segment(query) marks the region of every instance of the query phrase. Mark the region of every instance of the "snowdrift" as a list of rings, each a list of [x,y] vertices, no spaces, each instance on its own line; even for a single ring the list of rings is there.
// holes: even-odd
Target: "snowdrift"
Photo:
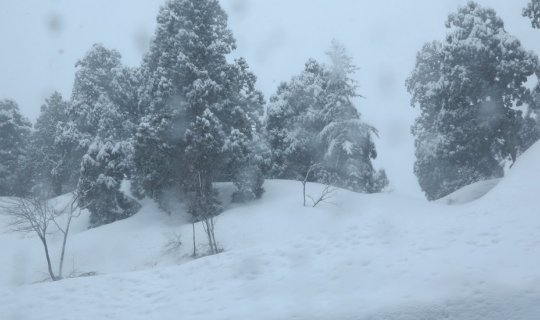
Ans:
[[[515,208],[512,211],[532,210],[540,214],[538,210],[540,207],[540,199],[539,195],[540,185],[540,142],[537,142],[523,154],[517,160],[506,177],[490,192],[486,196],[480,203],[482,205],[489,205],[492,207],[501,205],[510,208]]]
[[[500,179],[491,179],[489,180],[481,181],[471,184],[459,189],[452,193],[446,196],[435,201],[437,203],[451,205],[459,205],[471,202],[478,199],[482,197],[486,194],[497,185]]]
[[[142,211],[131,218],[95,229],[86,230],[87,216],[78,219],[68,246],[68,263],[65,268],[83,272],[97,272],[97,276],[31,284],[44,278],[43,257],[36,239],[8,233],[0,234],[0,313],[2,319],[255,319],[477,319],[488,320],[537,319],[540,315],[540,256],[537,252],[540,245],[540,197],[536,196],[540,188],[540,144],[536,144],[521,157],[507,176],[485,195],[477,200],[458,206],[430,203],[394,194],[365,195],[339,190],[329,202],[315,208],[302,206],[301,183],[293,181],[267,181],[264,199],[241,205],[227,204],[227,210],[217,219],[216,237],[224,253],[194,260],[189,256],[192,250],[191,227],[183,218],[183,207],[170,216],[162,212],[150,201],[144,202]],[[170,232],[180,233],[184,243],[177,253],[165,253],[162,248]],[[316,197],[323,187],[309,183],[307,192]],[[196,226],[201,251],[205,242],[202,226]],[[4,230],[6,221],[1,217],[0,230]]]

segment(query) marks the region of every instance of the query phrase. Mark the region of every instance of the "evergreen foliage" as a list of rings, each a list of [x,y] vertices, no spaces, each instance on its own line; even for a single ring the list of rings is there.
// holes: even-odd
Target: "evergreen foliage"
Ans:
[[[473,2],[469,3],[450,16],[445,25],[450,30],[443,42],[434,41],[425,45],[417,56],[416,67],[405,85],[412,96],[412,105],[420,107],[421,115],[416,121],[412,129],[415,138],[416,154],[417,159],[414,169],[421,187],[429,199],[437,199],[473,182],[502,176],[505,161],[515,161],[516,157],[534,141],[535,129],[515,107],[530,102],[531,95],[524,82],[538,69],[538,59],[534,54],[525,50],[517,39],[506,32],[503,22],[492,9],[484,8]]]
[[[25,117],[21,115],[18,104],[11,100],[0,100],[0,196],[21,196],[25,195],[30,191],[31,183],[31,175],[28,171],[28,149],[32,127],[30,122]]]
[[[526,17],[530,19],[531,20],[531,24],[533,28],[540,28],[540,0],[530,0],[530,1],[525,8],[524,8],[522,13],[524,17]]]
[[[68,160],[70,159],[69,148],[65,148],[57,140],[59,133],[59,126],[68,120],[67,116],[68,102],[64,101],[60,93],[54,92],[45,102],[42,106],[40,115],[35,124],[31,139],[30,160],[34,176],[33,181],[33,192],[39,196],[50,197],[58,196],[74,188],[73,180],[73,172],[69,171]]]
[[[540,138],[540,83],[537,83],[533,91],[532,102],[528,111],[527,109],[529,118],[525,119],[530,123],[525,126],[521,135],[524,139],[526,144],[531,145]],[[540,29],[540,0],[530,0],[526,8],[523,9],[523,16],[530,19],[532,27],[536,29]],[[537,71],[537,79],[538,77],[539,71]]]
[[[137,207],[120,190],[121,181],[131,173],[128,164],[132,156],[131,140],[138,118],[136,89],[138,84],[138,79],[135,71],[122,66],[120,53],[108,49],[97,43],[89,51],[77,64],[78,69],[76,73],[71,102],[68,112],[69,120],[63,127],[64,136],[61,141],[74,142],[78,141],[77,145],[71,142],[74,166],[79,163],[80,173],[77,188],[80,195],[79,199],[80,205],[90,209],[92,227],[124,218],[136,212]]]
[[[221,213],[221,208],[217,197],[217,193],[212,184],[217,173],[215,169],[215,163],[218,162],[221,154],[221,149],[224,143],[223,138],[224,135],[218,119],[209,109],[206,109],[201,116],[198,116],[195,121],[186,132],[186,146],[185,153],[188,166],[186,190],[190,196],[189,211],[196,221],[203,220]]]
[[[276,94],[271,98],[266,123],[266,130],[270,147],[272,151],[272,162],[270,172],[271,177],[302,180],[311,166],[315,164],[310,180],[346,188],[360,192],[380,192],[388,183],[384,171],[375,172],[371,160],[377,156],[372,137],[376,130],[362,121],[353,100],[358,97],[357,84],[353,78],[356,68],[342,45],[334,42],[328,54],[332,63],[328,66],[311,59],[306,63],[304,71],[289,82],[281,84]]]
[[[81,174],[77,188],[79,193],[79,205],[83,208],[87,209],[91,212],[90,219],[90,226],[94,227],[113,222],[130,216],[137,212],[140,208],[139,204],[125,195],[120,189],[121,183],[129,167],[126,155],[129,153],[130,145],[122,142],[117,143],[107,142],[96,140],[89,148],[82,160],[81,167]]]
[[[144,116],[138,128],[134,146],[134,157],[135,171],[133,189],[140,196],[146,195],[155,199],[167,209],[171,194],[177,199],[187,195],[191,212],[195,220],[220,212],[216,192],[211,185],[216,181],[234,181],[238,188],[236,200],[245,200],[259,197],[262,193],[261,165],[253,154],[261,125],[259,119],[262,114],[264,101],[261,93],[255,89],[256,78],[249,70],[245,60],[238,59],[231,63],[226,58],[235,48],[235,41],[227,25],[227,16],[216,0],[171,0],[161,9],[157,19],[158,25],[155,36],[141,68],[141,88],[139,92],[139,108]],[[245,178],[246,171],[241,170],[248,163],[254,179]]]
[[[134,132],[135,125],[138,121],[136,88],[138,82],[135,70],[122,67],[120,54],[115,50],[110,50],[96,43],[87,53],[84,58],[76,63],[77,68],[69,112],[69,118],[73,123],[75,128],[79,133],[83,149],[87,148],[96,136],[105,139],[121,140],[129,138]]]

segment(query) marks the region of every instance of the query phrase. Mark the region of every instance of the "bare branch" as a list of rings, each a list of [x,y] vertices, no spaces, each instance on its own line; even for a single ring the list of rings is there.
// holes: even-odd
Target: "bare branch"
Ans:
[[[337,188],[330,186],[332,185],[327,184],[322,191],[318,199],[316,200],[314,200],[311,196],[310,199],[311,199],[313,203],[313,207],[316,207],[318,204],[327,202],[328,199],[332,198],[337,190]]]
[[[316,164],[311,164],[308,169],[308,171],[307,171],[303,181],[303,184],[306,184],[308,182],[309,176],[314,168],[315,168],[321,164],[319,163],[314,163]]]
[[[52,266],[49,251],[47,240],[47,232],[50,225],[59,213],[47,202],[35,197],[33,198],[12,198],[7,200],[2,206],[6,215],[10,217],[11,221],[7,224],[11,231],[16,232],[21,232],[25,233],[32,232],[36,233],[43,246],[47,262],[47,265],[50,277],[54,281],[59,280],[52,270]]]
[[[303,186],[303,206],[306,206],[306,185],[308,181],[309,177],[311,173],[314,168],[320,165],[319,163],[315,163],[310,165],[307,171],[303,181],[301,181],[301,182]]]
[[[164,245],[164,251],[169,254],[172,254],[178,252],[183,243],[181,238],[181,234],[179,233],[168,233],[164,235],[167,237],[167,241]]]
[[[54,204],[38,198],[12,198],[5,201],[0,207],[4,209],[5,214],[12,219],[8,224],[9,229],[13,232],[35,233],[42,243],[45,253],[47,261],[47,265],[51,279],[55,281],[62,278],[63,266],[66,246],[71,222],[74,217],[80,216],[80,208],[78,204],[79,194],[74,191],[72,201],[59,210],[54,207]],[[47,240],[48,230],[51,224],[54,224],[59,231],[63,234],[63,238],[58,273],[56,276],[52,270],[51,260]],[[59,223],[57,218],[64,213],[67,219],[64,226]]]
[[[22,233],[34,232],[41,238],[45,236],[46,234],[52,218],[55,214],[54,209],[43,201],[36,198],[12,198],[4,201],[1,207],[6,215],[12,219],[8,224],[9,229],[13,232],[24,232]]]

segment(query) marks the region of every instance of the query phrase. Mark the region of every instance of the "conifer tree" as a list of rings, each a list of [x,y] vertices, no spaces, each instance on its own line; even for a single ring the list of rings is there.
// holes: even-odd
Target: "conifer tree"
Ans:
[[[32,128],[30,123],[20,112],[18,105],[13,100],[0,100],[0,196],[21,196],[25,195],[30,191],[31,175],[26,169],[29,143]]]
[[[68,102],[64,101],[60,93],[54,92],[45,102],[42,106],[40,115],[36,121],[32,135],[31,141],[30,156],[34,174],[34,193],[43,196],[56,196],[60,195],[74,185],[70,183],[71,173],[68,167],[69,154],[70,150],[60,145],[56,140],[59,133],[59,126],[63,123],[67,122],[67,116]]]
[[[82,139],[82,147],[88,147],[96,136],[103,139],[126,140],[133,134],[135,125],[138,121],[137,100],[136,89],[138,80],[136,75],[136,71],[122,66],[120,53],[115,50],[110,50],[99,44],[94,44],[82,60],[76,63],[77,68],[71,101],[69,108],[69,118],[74,124],[75,129],[79,132]]]
[[[120,189],[121,184],[128,169],[129,165],[126,155],[129,151],[130,145],[127,143],[118,142],[114,143],[110,141],[103,142],[97,138],[90,146],[87,152],[83,157],[81,165],[81,173],[77,189],[79,193],[79,206],[86,208],[90,211],[90,226],[95,227],[129,217],[135,213],[140,209],[140,205],[125,195]]]
[[[121,182],[130,172],[128,164],[132,155],[131,140],[138,116],[136,87],[138,82],[135,71],[122,66],[120,53],[108,49],[96,43],[78,63],[72,97],[68,113],[69,121],[63,126],[68,134],[67,141],[76,138],[79,142],[74,151],[74,163],[79,162],[80,172],[77,188],[80,194],[79,203],[90,210],[92,227],[124,218],[136,212],[137,205],[120,191]]]
[[[243,202],[259,198],[261,197],[264,191],[262,187],[264,180],[264,176],[260,166],[264,161],[263,157],[267,151],[263,142],[259,140],[252,140],[239,130],[234,129],[226,140],[224,148],[227,152],[228,157],[227,166],[222,174],[228,174],[230,178],[225,180],[234,182],[237,189],[232,196],[233,202]]]
[[[540,139],[540,83],[537,83],[533,91],[532,100],[527,111],[526,125],[522,126],[520,135],[523,139],[526,146],[531,145],[535,142]],[[530,19],[532,27],[536,29],[540,29],[540,0],[530,0],[526,8],[523,9],[523,16]],[[537,70],[536,72],[538,81],[539,70]]]
[[[332,45],[332,49],[328,52],[331,62],[328,72],[325,97],[321,111],[324,127],[319,134],[319,138],[325,151],[323,164],[326,170],[339,177],[338,185],[355,191],[372,193],[381,191],[388,183],[384,170],[375,173],[371,160],[377,157],[376,149],[372,137],[378,131],[361,121],[360,116],[354,104],[353,99],[358,97],[357,84],[353,77],[358,68],[352,64],[352,59],[348,56],[344,47],[340,44],[334,41]]]
[[[292,78],[289,82],[280,84],[276,94],[271,97],[267,112],[266,127],[267,138],[272,154],[270,176],[274,178],[291,179],[302,179],[311,165],[319,162],[322,157],[322,147],[317,137],[324,127],[320,111],[322,107],[323,93],[325,89],[326,67],[311,58],[305,65],[304,71],[299,75]]]
[[[189,166],[186,178],[187,185],[185,185],[189,198],[189,210],[195,221],[202,221],[207,234],[211,253],[217,253],[218,249],[215,240],[214,229],[214,216],[218,215],[221,211],[221,207],[217,196],[217,192],[213,186],[216,174],[215,163],[219,161],[223,144],[224,135],[218,119],[212,113],[209,109],[206,109],[200,117],[199,115],[186,132],[186,150],[185,148],[186,161]]]
[[[506,32],[503,22],[492,9],[484,8],[473,2],[468,4],[449,16],[445,26],[450,30],[443,42],[436,41],[426,44],[418,55],[415,69],[407,81],[407,88],[412,96],[412,105],[420,108],[421,114],[415,123],[412,130],[415,137],[416,155],[415,171],[421,187],[429,199],[437,199],[473,182],[502,176],[504,161],[515,161],[518,154],[529,146],[531,138],[521,133],[531,131],[527,128],[530,124],[521,112],[514,107],[530,102],[530,92],[525,85],[528,77],[534,74],[538,67],[538,58],[532,53],[525,50],[517,39]]]
[[[388,183],[384,171],[375,172],[371,160],[377,156],[372,138],[376,130],[362,121],[354,103],[355,98],[358,97],[357,86],[353,76],[357,69],[352,63],[343,46],[334,41],[328,55],[331,61],[329,66],[310,60],[306,63],[304,71],[289,82],[281,85],[276,95],[271,97],[266,124],[266,130],[272,153],[271,175],[278,178],[295,179],[304,179],[308,170],[313,173],[307,178],[311,180],[346,188],[360,192],[380,192]]]
[[[208,203],[208,212],[218,212],[210,208],[214,202],[209,184],[218,180],[234,180],[241,184],[242,194],[247,189],[258,189],[251,193],[260,197],[262,181],[257,184],[236,177],[240,174],[238,159],[228,147],[242,143],[246,147],[245,152],[249,154],[260,127],[259,119],[263,110],[263,95],[255,89],[255,77],[248,69],[247,63],[241,58],[230,64],[226,58],[235,48],[235,41],[227,25],[227,16],[216,0],[170,0],[161,9],[157,19],[158,25],[154,39],[141,69],[140,109],[145,114],[139,126],[136,140],[134,161],[136,169],[134,188],[138,194],[151,196],[163,205],[172,191],[180,198],[183,193],[192,194],[205,191],[191,207],[203,208],[198,201],[204,198]],[[213,144],[218,143],[208,156],[216,159],[210,164],[196,160],[207,147],[198,143],[206,138],[195,136],[206,131],[212,132]],[[255,171],[260,171],[260,165],[253,160]],[[201,128],[208,123],[216,128]],[[237,137],[245,140],[237,143],[233,140]],[[195,218],[201,215],[191,210]],[[204,187],[200,187],[199,175]],[[244,154],[243,159],[250,157]]]
[[[531,20],[531,24],[533,28],[540,28],[540,0],[530,0],[530,1],[525,8],[524,8],[522,13],[524,17],[526,17],[530,19]]]

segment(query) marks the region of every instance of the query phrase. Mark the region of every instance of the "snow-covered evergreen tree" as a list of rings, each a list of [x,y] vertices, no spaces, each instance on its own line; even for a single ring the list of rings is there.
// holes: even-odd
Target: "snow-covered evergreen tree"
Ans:
[[[28,152],[31,130],[31,124],[20,112],[18,105],[13,100],[0,100],[0,196],[21,196],[27,194],[30,190],[31,178],[31,172],[27,171],[28,158]]]
[[[41,112],[34,126],[31,141],[30,156],[34,174],[34,192],[43,196],[56,196],[68,191],[69,187],[74,188],[73,182],[71,180],[73,173],[69,169],[68,165],[70,156],[69,149],[57,143],[56,139],[59,132],[59,125],[68,121],[67,114],[68,102],[64,101],[60,93],[54,92],[45,102],[41,107]]]
[[[268,153],[261,132],[263,131],[261,119],[263,112],[264,99],[262,93],[255,88],[256,78],[249,68],[245,59],[238,59],[233,63],[228,65],[227,71],[222,79],[223,87],[223,99],[221,103],[215,110],[217,116],[220,120],[226,135],[225,143],[223,150],[224,165],[220,172],[219,180],[233,181],[238,190],[233,195],[233,201],[242,202],[260,198],[264,192],[263,185],[264,181],[263,174],[263,168],[265,164],[264,154]]]
[[[215,165],[218,161],[222,153],[224,134],[218,118],[207,108],[200,117],[199,115],[186,132],[186,141],[185,158],[188,165],[186,187],[191,199],[189,206],[190,213],[198,220],[202,220],[208,217],[212,217],[221,211],[217,197],[217,192],[213,189],[213,184],[216,174]]]
[[[62,122],[58,126],[55,142],[69,156],[66,160],[66,166],[70,176],[71,185],[76,186],[79,178],[81,163],[83,157],[91,143],[97,138],[115,141],[127,138],[134,129],[134,124],[129,121],[130,117],[119,106],[128,106],[124,109],[136,107],[136,97],[123,99],[121,95],[128,95],[136,89],[126,88],[128,81],[122,81],[128,71],[121,66],[120,53],[105,48],[99,44],[95,44],[76,65],[77,69],[71,98],[67,112],[67,120]]]
[[[193,194],[199,187],[199,174],[205,183],[221,180],[236,180],[244,192],[246,188],[260,189],[262,181],[257,185],[235,177],[240,174],[241,165],[228,147],[243,143],[250,148],[256,140],[263,108],[262,94],[255,89],[255,76],[248,70],[247,63],[241,58],[230,64],[225,57],[235,49],[235,42],[231,32],[227,27],[227,17],[217,0],[170,0],[161,9],[157,19],[158,25],[152,44],[141,69],[140,109],[145,115],[139,126],[135,147],[134,161],[136,169],[134,192],[151,196],[163,204],[162,196],[176,192],[179,198],[181,192]],[[220,145],[214,151],[220,155],[208,167],[198,160],[191,152],[199,153],[207,147],[195,143],[200,139],[193,134],[202,132],[200,126],[204,118],[217,128],[207,128]],[[246,139],[240,142],[231,141],[237,137]],[[257,172],[259,165],[253,162]],[[252,193],[260,196],[259,190]],[[205,185],[206,190],[211,187]]]
[[[323,106],[321,112],[323,121],[325,125],[319,135],[324,152],[324,168],[331,173],[339,177],[338,185],[355,191],[372,193],[381,191],[388,183],[384,170],[375,173],[371,160],[377,157],[375,146],[371,135],[376,133],[375,129],[361,121],[360,116],[353,102],[354,98],[358,96],[357,91],[357,84],[352,77],[358,68],[352,64],[352,60],[347,54],[343,46],[334,41],[332,49],[328,54],[331,60],[326,87]]]
[[[361,121],[359,113],[354,104],[354,99],[358,96],[356,83],[353,78],[356,68],[342,45],[334,42],[328,54],[332,63],[328,67],[313,60],[307,62],[304,71],[289,82],[281,85],[276,95],[271,98],[266,125],[266,129],[270,146],[272,150],[272,160],[271,175],[278,178],[295,179],[303,179],[310,167],[315,170],[309,179],[346,188],[360,192],[380,192],[388,183],[384,171],[375,172],[371,160],[377,156],[371,134],[376,133],[375,129]]]
[[[530,124],[515,107],[530,101],[530,92],[524,85],[528,77],[534,74],[538,66],[537,57],[532,53],[524,50],[519,40],[507,33],[503,22],[492,9],[484,8],[473,2],[469,3],[450,16],[445,25],[450,30],[443,42],[434,41],[425,45],[418,55],[415,69],[407,81],[407,89],[412,95],[412,105],[420,108],[421,114],[413,127],[415,137],[416,155],[415,172],[422,188],[429,199],[436,199],[448,194],[465,185],[481,180],[503,176],[503,162],[509,159],[513,162],[517,155],[530,144],[530,137],[524,137],[521,132],[532,132],[527,128]]]
[[[530,145],[540,139],[540,82],[536,84],[536,85],[533,91],[532,101],[527,111],[530,117],[527,119],[528,123],[522,129],[521,135],[525,141],[526,145]],[[523,9],[523,16],[530,19],[532,27],[536,29],[540,29],[540,0],[530,0],[526,8]],[[539,71],[537,71],[537,82],[538,80]]]
[[[75,127],[80,133],[82,139],[81,146],[88,147],[95,137],[108,138],[115,140],[125,140],[132,136],[138,119],[136,87],[138,82],[135,70],[123,67],[121,63],[121,55],[115,50],[110,50],[96,43],[87,53],[84,58],[76,63],[77,68],[69,111],[69,119],[74,123]]]
[[[134,171],[132,175],[131,187],[133,194],[142,199],[145,195],[157,201],[163,209],[169,212],[171,211],[170,205],[174,203],[183,190],[182,179],[185,175],[186,170],[185,161],[183,161],[185,144],[184,138],[177,132],[171,132],[171,129],[178,125],[177,117],[165,113],[163,114],[151,114],[142,118],[135,136],[134,143],[134,150],[133,159]]]
[[[279,86],[276,94],[271,97],[267,112],[266,125],[267,138],[272,154],[270,176],[275,178],[294,179],[302,179],[310,166],[320,161],[323,154],[318,136],[324,127],[321,117],[322,101],[326,84],[327,72],[326,67],[311,58],[305,65],[304,71],[299,75],[294,77],[287,83],[283,83]]]
[[[528,18],[531,20],[531,24],[533,28],[540,28],[540,0],[530,0],[530,1],[527,5],[523,10],[523,16]]]
[[[264,182],[264,176],[260,166],[264,162],[265,148],[265,144],[258,139],[252,140],[238,129],[234,129],[227,138],[224,149],[227,151],[228,158],[227,165],[221,174],[228,174],[227,181],[233,181],[237,189],[233,194],[233,202],[244,202],[262,197],[264,190],[262,186]]]
[[[90,145],[87,152],[83,157],[81,168],[81,174],[77,188],[79,195],[79,205],[83,208],[87,209],[91,212],[90,219],[90,225],[93,227],[113,222],[131,216],[139,210],[140,205],[128,197],[120,190],[120,186],[129,168],[128,157],[125,155],[130,153],[131,144],[124,142],[120,142],[114,143],[109,141],[103,142],[98,139]]]
[[[123,218],[133,213],[134,204],[119,190],[121,182],[129,173],[128,163],[131,158],[131,141],[138,118],[136,89],[138,81],[135,71],[122,66],[120,53],[108,49],[97,43],[89,51],[77,64],[78,69],[76,73],[72,97],[68,113],[70,119],[63,127],[65,141],[77,140],[79,144],[73,149],[74,161],[81,163],[78,187],[80,204],[86,206],[91,212],[91,218],[93,226]]]

